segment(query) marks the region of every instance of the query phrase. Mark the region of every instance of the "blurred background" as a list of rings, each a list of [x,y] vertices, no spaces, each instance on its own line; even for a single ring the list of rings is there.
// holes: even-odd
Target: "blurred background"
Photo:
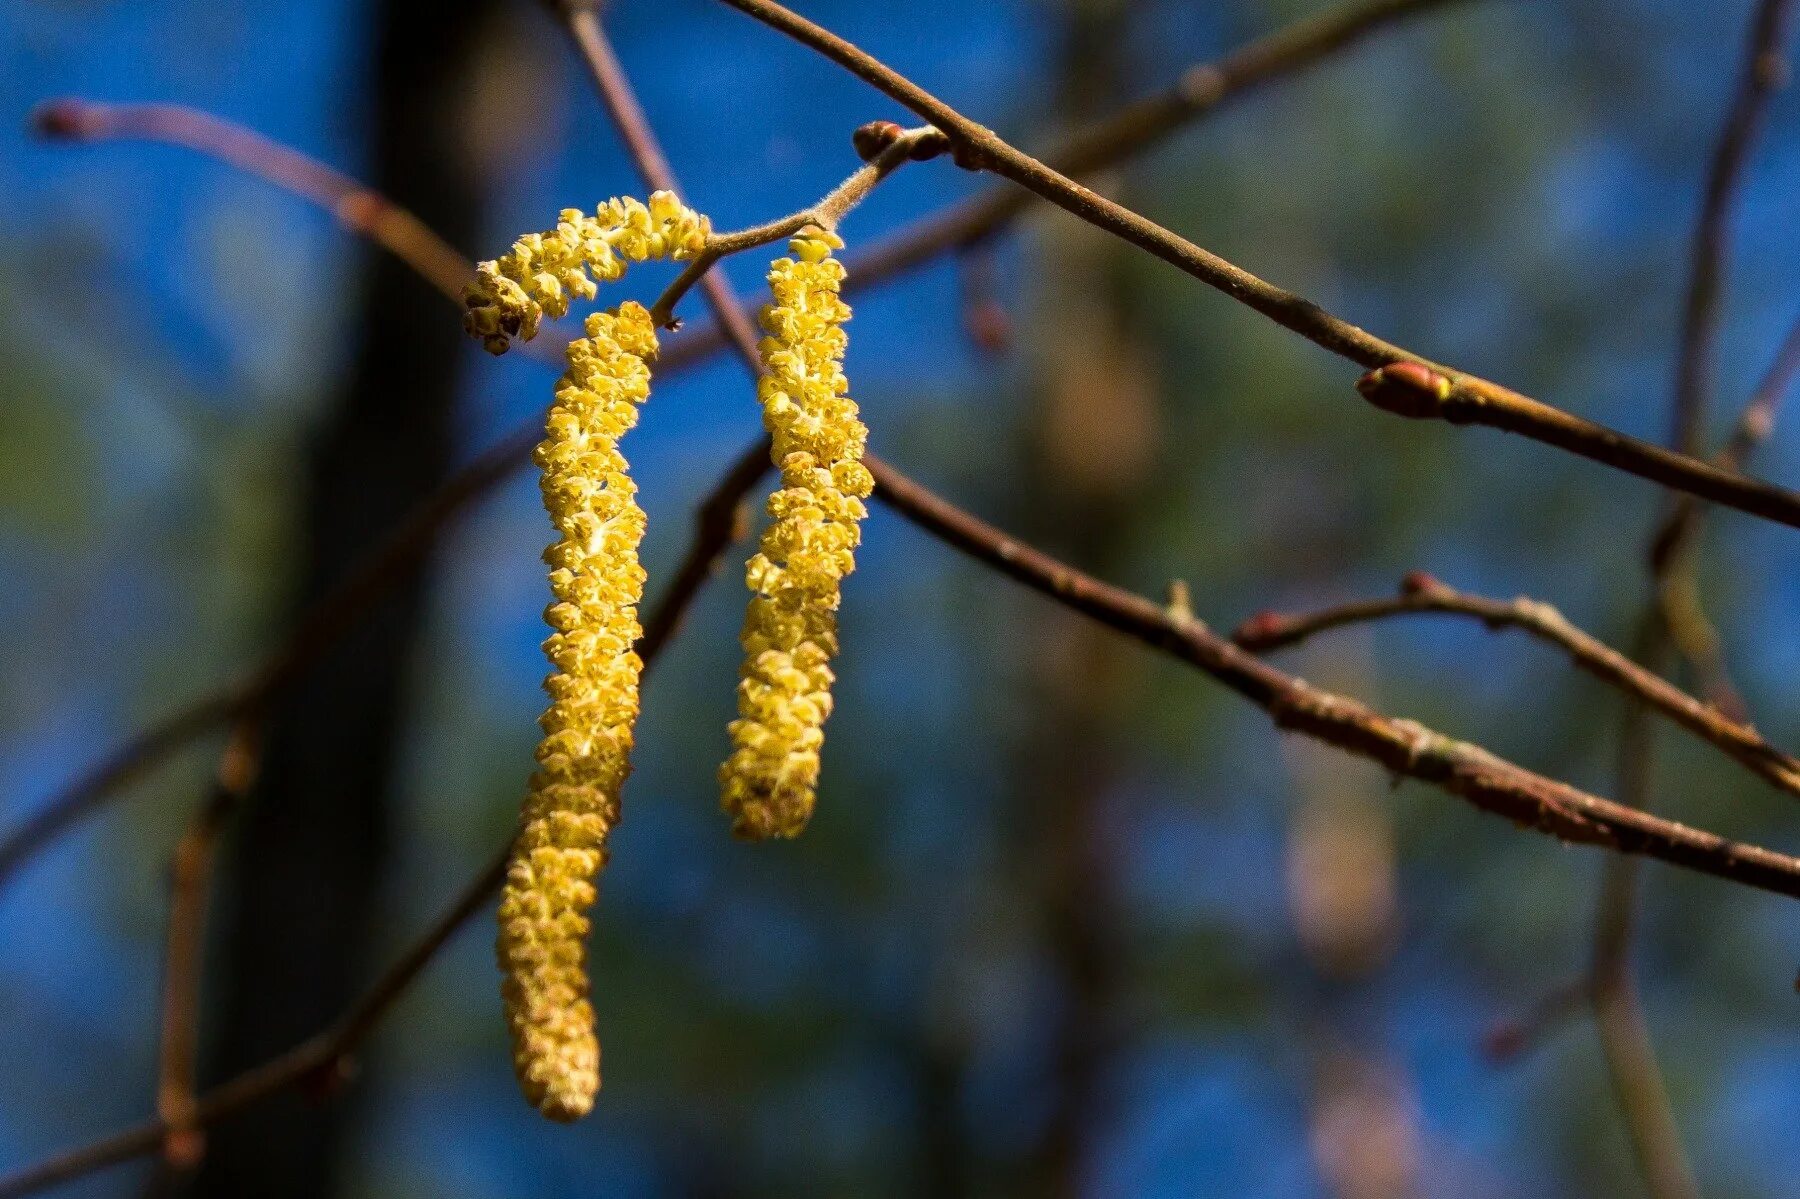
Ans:
[[[607,1086],[588,1121],[553,1127],[520,1101],[511,1075],[484,910],[382,1023],[354,1083],[329,1104],[285,1095],[219,1127],[185,1185],[140,1162],[65,1188],[66,1195],[619,1196],[859,1195],[1630,1196],[1644,1193],[1584,1009],[1498,1064],[1483,1043],[1587,968],[1601,861],[1291,738],[1212,683],[990,576],[877,507],[843,608],[843,656],[818,818],[794,844],[734,844],[712,782],[731,715],[743,594],[735,552],[653,677],[592,947]],[[139,143],[45,145],[26,129],[32,105],[54,95],[186,103],[243,123],[384,188],[477,258],[572,206],[644,190],[553,20],[525,0],[292,4],[11,0],[0,8],[0,354],[0,823],[12,827],[138,727],[238,673],[413,500],[543,407],[552,376],[525,356],[485,357],[438,295],[309,204],[185,150]],[[955,500],[1113,583],[1155,595],[1179,577],[1212,625],[1389,591],[1412,568],[1478,593],[1540,597],[1615,645],[1630,642],[1661,497],[1651,487],[1515,437],[1393,420],[1355,399],[1350,368],[1188,279],[1058,215],[1036,212],[975,262],[949,260],[858,297],[848,368],[878,451]],[[1098,185],[1179,232],[1403,344],[1652,440],[1663,437],[1688,245],[1709,152],[1741,62],[1748,2],[1468,0],[1411,21],[1211,116]],[[219,1079],[321,1028],[444,904],[510,830],[536,736],[546,521],[525,472],[446,533],[430,563],[286,693],[260,784],[226,839],[209,958],[204,1078]],[[151,1113],[169,853],[213,773],[217,737],[187,750],[32,863],[0,898],[0,1165],[8,1170]],[[1794,1196],[1800,1171],[1800,921],[1777,897],[1649,867],[1637,967],[1680,1130],[1707,1195]],[[1324,3],[1052,0],[881,5],[815,0],[805,11],[1030,149]],[[728,229],[796,209],[852,170],[851,128],[903,113],[841,71],[717,4],[617,2],[606,20],[694,203]],[[1424,618],[1331,635],[1281,658],[1293,672],[1610,795],[1620,701],[1535,642]],[[1735,229],[1710,444],[1717,444],[1800,308],[1800,93],[1777,99]],[[1790,531],[1722,513],[1709,527],[1700,575],[1749,710],[1776,743],[1800,743],[1800,544]],[[644,494],[652,597],[686,545],[693,507],[759,427],[743,369],[726,357],[663,382],[627,447]],[[1724,834],[1793,849],[1792,804],[1681,733],[1664,735],[1655,788],[1666,812]],[[904,169],[845,224],[851,248],[982,185],[945,162]],[[1800,478],[1800,438],[1779,427],[1755,473]],[[1008,338],[969,337],[969,298]],[[754,254],[729,264],[740,289],[760,281]],[[666,278],[645,267],[627,288],[647,300]]]

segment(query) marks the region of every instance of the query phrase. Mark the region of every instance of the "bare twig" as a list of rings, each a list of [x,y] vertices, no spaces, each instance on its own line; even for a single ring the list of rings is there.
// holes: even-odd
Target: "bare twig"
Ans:
[[[1781,790],[1800,796],[1800,760],[1768,743],[1754,728],[1737,722],[1575,626],[1551,605],[1525,597],[1501,601],[1457,591],[1421,571],[1408,576],[1397,597],[1340,605],[1301,615],[1257,614],[1233,632],[1233,642],[1258,654],[1293,645],[1326,630],[1393,617],[1422,614],[1453,614],[1478,619],[1491,629],[1516,628],[1563,650],[1577,666],[1664,715]]]
[[[1731,681],[1719,648],[1719,640],[1699,596],[1694,550],[1704,524],[1705,506],[1693,496],[1679,495],[1651,540],[1651,574],[1658,582],[1656,599],[1668,636],[1702,681],[1698,690],[1722,709],[1743,718],[1747,710]],[[1770,436],[1782,402],[1800,374],[1800,321],[1793,323],[1765,374],[1740,412],[1726,443],[1715,459],[1725,469],[1741,470],[1759,445]]]
[[[1676,363],[1669,446],[1690,455],[1700,446],[1715,375],[1714,352],[1729,245],[1729,221],[1748,168],[1750,151],[1774,91],[1786,80],[1785,46],[1793,10],[1792,0],[1760,0],[1752,19],[1738,86],[1711,159],[1695,234]],[[1606,862],[1595,926],[1590,997],[1605,1064],[1645,1187],[1654,1199],[1688,1199],[1699,1194],[1648,1029],[1631,960],[1642,874],[1635,862]],[[1649,545],[1650,595],[1640,627],[1636,659],[1654,674],[1666,672],[1673,648],[1682,647],[1699,662],[1710,664],[1715,680],[1725,679],[1717,636],[1699,601],[1695,546],[1700,520],[1699,506],[1676,501],[1666,539],[1660,531]],[[1647,812],[1654,804],[1655,735],[1642,702],[1626,704],[1619,740],[1618,792],[1624,802]]]
[[[1789,39],[1794,7],[1790,0],[1761,0],[1752,17],[1745,56],[1731,105],[1713,152],[1692,243],[1689,282],[1684,303],[1668,444],[1686,454],[1700,453],[1714,379],[1720,300],[1730,249],[1730,222],[1747,175],[1751,152],[1765,123],[1772,98],[1787,83],[1788,69],[1784,49]]]
[[[197,1165],[204,1150],[204,1133],[192,1124],[197,1104],[196,1083],[206,923],[218,839],[233,813],[241,806],[261,767],[262,717],[259,710],[249,710],[240,715],[221,754],[211,793],[193,816],[174,852],[171,873],[159,1055],[158,1114],[171,1130],[163,1146],[167,1166],[180,1173]]]
[[[938,130],[924,127],[901,132],[890,144],[816,203],[780,219],[732,233],[714,235],[650,308],[651,320],[661,327],[671,327],[673,306],[723,258],[783,240],[813,225],[829,232],[886,177],[905,162],[919,158],[922,148],[943,140]]]
[[[1272,284],[1084,186],[1020,150],[857,47],[772,0],[722,0],[827,57],[944,132],[960,165],[999,174],[1080,218],[1161,259],[1329,351],[1370,370],[1359,390],[1378,408],[1414,419],[1441,419],[1453,424],[1478,424],[1517,433],[1629,473],[1790,527],[1800,527],[1800,494],[1631,437],[1473,375],[1459,372],[1374,336],[1307,299]]]
[[[221,161],[317,203],[348,228],[387,249],[435,287],[459,302],[463,287],[475,277],[468,260],[410,212],[339,171],[256,132],[203,111],[175,104],[106,104],[70,97],[48,101],[34,109],[31,122],[41,136],[63,140],[87,141],[137,139],[181,145]]]
[[[1185,613],[1095,579],[963,511],[886,464],[870,459],[879,498],[916,525],[959,551],[1082,615],[1202,670],[1266,712],[1275,724],[1376,762],[1397,776],[1417,779],[1518,824],[1566,841],[1648,856],[1695,871],[1791,897],[1800,897],[1800,859],[1738,842],[1637,811],[1540,775],[1410,721],[1388,717],[1352,699],[1325,692],[1279,670],[1216,634]],[[454,932],[497,888],[507,859],[504,851],[495,857],[420,941],[380,978],[356,1007],[326,1032],[206,1093],[197,1105],[192,1126],[201,1128],[268,1094],[336,1070]],[[170,1129],[159,1119],[78,1148],[0,1180],[0,1199],[8,1199],[156,1150]]]
[[[1042,553],[946,502],[884,463],[871,462],[879,498],[908,519],[971,557],[1089,617],[1197,667],[1263,709],[1280,728],[1299,732],[1380,764],[1397,776],[1421,780],[1521,825],[1571,842],[1606,846],[1624,853],[1648,856],[1785,894],[1800,896],[1800,859],[1736,843],[1637,811],[1542,776],[1412,722],[1383,715],[1354,700],[1326,693],[1286,674],[1171,608],[1106,584]]]
[[[420,563],[439,534],[471,503],[527,461],[539,435],[535,427],[518,431],[477,457],[431,498],[422,504],[303,616],[290,637],[245,677],[193,702],[135,738],[61,792],[0,841],[0,888],[5,885],[32,855],[158,761],[222,723],[267,700],[350,628],[370,604]]]

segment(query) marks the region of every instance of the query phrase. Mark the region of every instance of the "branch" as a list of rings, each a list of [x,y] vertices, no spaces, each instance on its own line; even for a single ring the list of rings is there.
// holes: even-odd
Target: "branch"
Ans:
[[[182,1173],[197,1165],[204,1151],[204,1134],[192,1124],[197,1103],[196,1071],[199,1048],[206,923],[218,839],[230,818],[243,803],[261,767],[262,713],[252,710],[240,716],[222,752],[211,793],[192,818],[173,854],[164,972],[163,1005],[159,1049],[158,1114],[172,1131],[164,1140],[164,1158],[169,1169]]]
[[[224,722],[263,704],[351,628],[369,606],[421,563],[437,536],[473,501],[528,462],[540,434],[536,427],[522,428],[469,463],[435,495],[423,503],[305,614],[289,637],[245,677],[196,700],[127,743],[55,796],[0,842],[0,887],[4,887],[31,856],[161,759]]]
[[[1347,604],[1297,616],[1262,613],[1247,620],[1231,637],[1238,646],[1260,654],[1299,643],[1322,631],[1393,617],[1423,614],[1452,614],[1478,619],[1491,629],[1516,628],[1565,651],[1578,667],[1661,713],[1779,789],[1800,797],[1800,760],[1769,744],[1755,729],[1735,721],[1567,621],[1553,606],[1524,597],[1505,602],[1457,591],[1421,571],[1407,576],[1398,597]]]
[[[1396,776],[1419,779],[1523,826],[1575,843],[1600,845],[1624,853],[1642,855],[1785,895],[1800,897],[1800,859],[1740,843],[1646,814],[1536,774],[1467,743],[1456,741],[1413,722],[1383,715],[1354,700],[1324,692],[1286,674],[1216,634],[1178,608],[1168,608],[1085,575],[951,505],[883,463],[871,461],[879,498],[911,521],[962,552],[1071,609],[1200,669],[1264,710],[1279,728],[1298,732],[1380,764]]]
[[[676,327],[671,316],[675,304],[723,258],[783,240],[812,225],[830,231],[885,178],[905,162],[934,156],[943,142],[942,135],[931,127],[901,131],[863,166],[816,203],[780,219],[743,230],[709,237],[706,244],[650,309],[651,320],[660,327]],[[726,291],[730,304],[737,305],[738,301]]]
[[[46,138],[75,141],[142,140],[181,145],[263,179],[284,190],[309,199],[332,214],[341,224],[393,253],[435,288],[459,302],[465,285],[473,280],[474,272],[467,260],[416,216],[339,171],[256,132],[203,111],[176,104],[106,104],[69,97],[46,102],[35,109],[29,118],[35,131]]]
[[[1693,244],[1689,286],[1685,299],[1669,437],[1670,448],[1692,454],[1699,446],[1712,388],[1721,291],[1728,251],[1729,217],[1747,170],[1750,151],[1774,90],[1785,81],[1784,47],[1792,12],[1791,0],[1760,0],[1752,19],[1740,81],[1712,158]],[[1699,1194],[1648,1029],[1630,959],[1642,876],[1635,862],[1607,862],[1595,923],[1591,973],[1592,1008],[1610,1081],[1647,1191],[1656,1199],[1688,1199]],[[1640,627],[1638,660],[1657,674],[1668,668],[1671,648],[1681,648],[1722,683],[1725,677],[1716,633],[1700,602],[1695,551],[1701,513],[1694,503],[1676,504],[1667,538],[1659,534],[1650,545],[1651,594]],[[1620,732],[1619,794],[1624,801],[1647,811],[1653,806],[1654,733],[1640,703],[1627,704]]]
[[[1744,61],[1728,114],[1715,147],[1704,191],[1701,213],[1693,235],[1688,289],[1685,298],[1677,360],[1675,398],[1668,441],[1671,446],[1691,455],[1699,450],[1713,383],[1722,284],[1729,254],[1730,219],[1747,176],[1751,152],[1766,121],[1771,102],[1787,82],[1788,70],[1784,49],[1792,26],[1794,6],[1789,0],[1761,0],[1752,18]]]
[[[1479,424],[1521,434],[1637,476],[1792,527],[1800,527],[1800,494],[1642,441],[1475,376],[1435,364],[1417,354],[1376,337],[1305,298],[1274,285],[1091,190],[1023,152],[855,46],[771,0],[723,1],[834,61],[945,133],[961,166],[992,171],[1202,281],[1327,350],[1368,369],[1358,389],[1377,407],[1412,419],[1441,419],[1453,424]]]
[[[1646,814],[1542,776],[1411,721],[1391,717],[1293,678],[1214,633],[1179,607],[1169,608],[1093,578],[963,511],[881,461],[867,457],[880,499],[914,524],[959,551],[1082,615],[1200,669],[1265,711],[1278,728],[1298,732],[1380,764],[1396,776],[1421,780],[1517,824],[1567,841],[1649,856],[1695,871],[1787,896],[1800,898],[1800,860]],[[330,1079],[457,928],[482,906],[499,885],[508,855],[501,851],[421,940],[378,980],[356,1007],[324,1033],[206,1093],[196,1107],[192,1127],[204,1127],[264,1096],[309,1080]],[[163,1121],[150,1121],[0,1179],[0,1199],[18,1196],[155,1150],[170,1130]]]

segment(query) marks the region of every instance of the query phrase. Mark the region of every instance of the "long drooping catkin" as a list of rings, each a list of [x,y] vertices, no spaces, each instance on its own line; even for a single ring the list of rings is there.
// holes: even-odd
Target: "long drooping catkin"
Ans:
[[[553,600],[544,615],[553,632],[543,645],[553,670],[544,683],[552,703],[540,719],[543,732],[500,902],[497,953],[517,1075],[526,1097],[551,1119],[574,1120],[591,1109],[598,1088],[600,1055],[585,959],[588,917],[630,764],[642,664],[634,648],[645,575],[637,559],[646,521],[618,443],[647,397],[657,342],[651,316],[640,304],[630,303],[588,317],[583,338],[573,341],[537,453],[544,504],[558,535],[545,554]],[[651,257],[689,257],[704,247],[708,223],[664,192],[645,205],[630,199],[607,201],[591,219],[569,209],[555,230],[521,238],[507,256],[482,266],[468,296],[467,328],[495,353],[534,335],[544,314],[563,315],[570,294],[592,297],[599,281],[617,279],[628,262]]]
[[[839,295],[845,269],[830,253],[843,245],[833,233],[811,228],[789,243],[795,257],[776,260],[768,277],[775,301],[762,313],[764,375],[758,390],[782,485],[767,501],[771,522],[746,570],[752,596],[741,635],[745,656],[738,692],[739,718],[729,726],[734,749],[720,770],[722,801],[738,835],[754,839],[795,836],[805,827],[815,806],[824,723],[831,713],[832,660],[837,652],[836,616],[842,579],[851,572],[873,480],[860,462],[867,437],[841,368],[850,311]]]

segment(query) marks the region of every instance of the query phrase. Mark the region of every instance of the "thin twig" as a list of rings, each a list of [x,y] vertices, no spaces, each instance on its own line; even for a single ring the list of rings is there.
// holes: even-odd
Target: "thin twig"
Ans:
[[[922,148],[942,139],[942,134],[931,127],[903,130],[885,149],[811,206],[765,224],[725,234],[714,235],[650,308],[650,318],[660,327],[671,327],[673,310],[678,301],[723,258],[786,239],[811,226],[830,231],[885,178],[903,164],[919,157]]]
[[[1678,348],[1668,444],[1672,450],[1692,454],[1701,444],[1716,368],[1714,360],[1729,247],[1729,222],[1747,174],[1751,150],[1773,94],[1786,79],[1785,47],[1793,11],[1792,0],[1760,0],[1752,17],[1738,85],[1712,155],[1694,237]],[[1631,961],[1642,875],[1635,862],[1606,862],[1594,933],[1591,997],[1593,1013],[1609,1078],[1645,1187],[1653,1199],[1690,1199],[1699,1193],[1648,1028]],[[1674,647],[1711,666],[1715,680],[1725,679],[1717,636],[1700,603],[1696,546],[1700,506],[1676,501],[1667,537],[1659,530],[1649,546],[1650,593],[1639,629],[1637,660],[1658,676],[1667,670]],[[1626,704],[1619,739],[1618,792],[1623,802],[1648,812],[1654,805],[1655,734],[1641,701]]]
[[[1652,538],[1651,561],[1652,576],[1659,581],[1657,599],[1668,634],[1702,682],[1697,689],[1720,708],[1744,719],[1747,709],[1732,684],[1719,647],[1719,639],[1700,599],[1693,548],[1698,542],[1705,518],[1705,505],[1690,495],[1678,496]],[[1715,459],[1725,469],[1742,470],[1756,449],[1770,436],[1782,403],[1800,373],[1800,321],[1794,321],[1762,379],[1742,409],[1725,444]]]
[[[341,637],[379,597],[421,563],[439,534],[477,497],[484,494],[527,462],[539,435],[535,428],[521,429],[477,457],[400,524],[335,586],[305,613],[289,637],[247,675],[195,701],[134,738],[47,802],[0,842],[0,888],[7,884],[30,857],[164,757],[250,708],[261,705]]]
[[[1575,665],[1639,701],[1646,703],[1764,780],[1787,793],[1800,796],[1800,760],[1768,743],[1754,728],[1735,721],[1577,627],[1549,604],[1525,597],[1502,601],[1458,591],[1420,571],[1408,576],[1397,597],[1339,605],[1300,615],[1261,613],[1244,622],[1231,638],[1239,646],[1259,654],[1294,645],[1322,631],[1394,617],[1423,614],[1452,614],[1478,619],[1491,629],[1516,628],[1565,651]]]
[[[32,112],[31,123],[40,135],[61,140],[84,141],[139,139],[185,146],[317,203],[346,227],[387,249],[440,291],[460,302],[463,289],[475,276],[467,259],[409,211],[341,172],[272,139],[201,110],[173,104],[107,104],[70,97],[47,101]]]
[[[1109,166],[1147,148],[1237,95],[1316,63],[1406,15],[1442,6],[1454,0],[1381,0],[1294,25],[1249,44],[1215,63],[1191,66],[1176,85],[1077,136],[1049,156],[1075,173]],[[0,889],[25,861],[151,766],[217,726],[255,698],[230,684],[161,719],[65,788],[0,840]],[[848,294],[891,280],[972,240],[991,236],[1036,199],[1009,186],[1001,188],[927,218],[849,258]],[[435,536],[450,519],[527,463],[541,432],[535,419],[520,426],[420,505],[404,526]],[[751,460],[767,461],[766,440],[747,450],[725,482],[737,480],[743,491],[716,490],[701,507],[694,550],[684,561],[676,579],[693,588],[711,573],[734,525],[737,503],[761,475],[745,478]],[[231,146],[273,145],[289,156],[299,152],[206,113],[174,131],[137,123],[132,135],[185,145],[287,187],[289,179],[258,161],[238,161],[228,152]],[[756,333],[740,315],[740,319],[696,328],[677,338],[659,357],[658,373],[664,377],[710,358],[730,341],[754,356]],[[398,580],[405,572],[389,572],[388,561],[411,551],[398,535],[376,550],[353,578]],[[701,282],[716,311],[732,311],[718,300],[732,294],[717,271]],[[297,193],[318,200],[343,221],[359,210],[324,199],[331,194],[301,187]],[[448,272],[421,272],[459,305],[461,281],[450,287]],[[73,130],[40,119],[42,132],[67,137]],[[422,260],[384,241],[383,245],[419,270]],[[52,101],[47,112],[72,103],[81,114],[91,101]],[[108,123],[81,129],[89,137],[102,136]],[[651,613],[646,636],[656,631],[656,613]],[[193,111],[164,105],[164,114]],[[528,345],[556,353],[542,340]],[[331,170],[306,158],[309,168]],[[206,140],[209,131],[227,135]],[[364,232],[367,224],[346,224]],[[1211,78],[1217,87],[1198,85]]]
[[[1478,424],[1517,433],[1614,468],[1790,527],[1800,527],[1800,493],[1721,469],[1713,464],[1639,440],[1476,376],[1430,362],[1422,356],[1374,336],[1307,299],[1264,280],[1071,179],[1024,152],[852,44],[771,0],[722,0],[728,4],[832,60],[944,132],[961,166],[992,171],[1222,292],[1329,351],[1369,370],[1361,393],[1379,408],[1414,419],[1439,419],[1454,424]],[[1399,364],[1415,370],[1381,379],[1381,371]],[[1423,376],[1424,386],[1407,385]]]
[[[242,804],[260,769],[263,718],[259,711],[248,710],[239,717],[222,751],[211,793],[195,813],[173,853],[165,953],[163,1000],[159,1042],[158,1114],[172,1130],[164,1142],[164,1158],[169,1168],[182,1173],[197,1165],[204,1151],[204,1133],[192,1123],[198,1103],[196,1085],[207,916],[218,838],[231,817]]]
[[[1713,152],[1691,248],[1689,283],[1684,302],[1668,445],[1687,454],[1700,453],[1714,381],[1720,303],[1730,250],[1731,220],[1746,179],[1752,151],[1766,121],[1773,98],[1787,82],[1788,70],[1785,54],[1795,8],[1789,0],[1761,0],[1753,14],[1747,39],[1748,44],[1730,107]]]

